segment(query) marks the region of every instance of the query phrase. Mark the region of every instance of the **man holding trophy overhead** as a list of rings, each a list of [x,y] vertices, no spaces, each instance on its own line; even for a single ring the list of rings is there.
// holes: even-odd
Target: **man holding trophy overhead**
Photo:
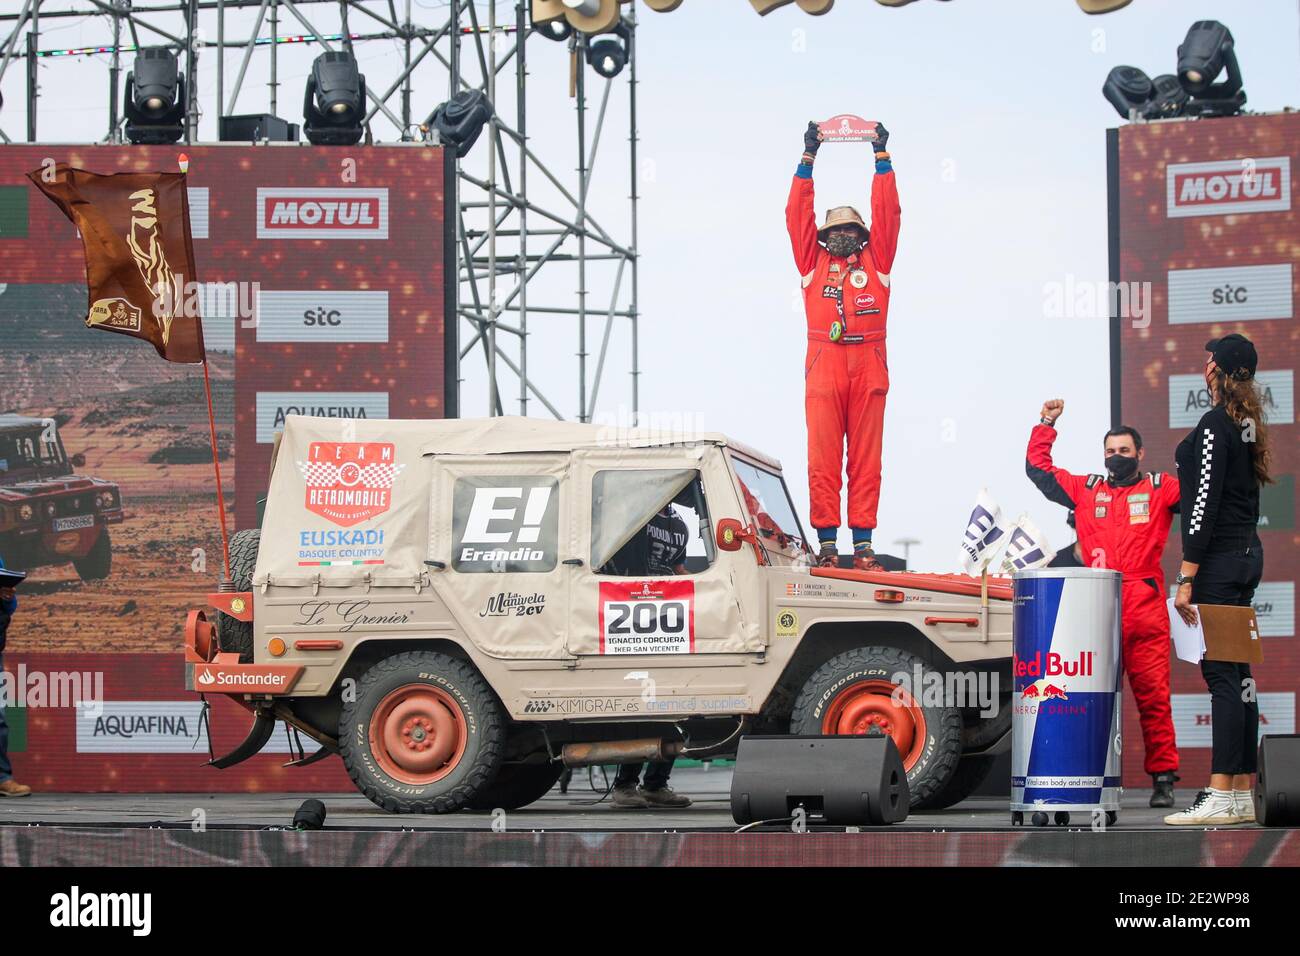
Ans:
[[[885,340],[892,267],[900,224],[900,207],[887,142],[889,133],[881,123],[874,124],[874,138],[866,131],[876,154],[871,193],[871,229],[852,206],[831,207],[820,229],[816,221],[812,169],[825,133],[812,121],[804,133],[804,152],[793,178],[786,209],[787,226],[803,288],[808,341],[805,365],[805,391],[811,519],[820,543],[819,565],[832,567],[837,561],[836,540],[841,517],[840,490],[847,438],[848,518],[854,542],[854,567],[863,570],[883,570],[871,550],[881,481],[881,454],[885,402],[889,384]]]

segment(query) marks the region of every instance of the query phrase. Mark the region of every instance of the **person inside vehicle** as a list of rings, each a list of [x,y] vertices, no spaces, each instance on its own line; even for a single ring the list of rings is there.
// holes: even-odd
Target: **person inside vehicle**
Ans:
[[[617,552],[603,572],[636,577],[660,577],[686,574],[687,547],[690,539],[688,526],[669,502],[653,518]],[[612,806],[617,809],[684,808],[691,805],[691,799],[674,792],[668,784],[674,760],[620,764],[612,791]],[[643,767],[646,774],[641,778]]]
[[[1122,660],[1139,713],[1145,752],[1145,769],[1153,778],[1150,807],[1172,807],[1179,760],[1175,740],[1170,691],[1170,632],[1161,559],[1173,518],[1180,508],[1179,479],[1162,473],[1141,473],[1138,468],[1144,456],[1140,434],[1129,425],[1108,430],[1104,439],[1105,474],[1077,475],[1055,466],[1050,453],[1057,435],[1056,422],[1064,410],[1064,401],[1053,398],[1042,405],[1039,424],[1033,428],[1026,455],[1026,474],[1049,500],[1073,508],[1081,558],[1092,566],[1109,568],[1122,573]]]
[[[1271,448],[1261,393],[1255,376],[1259,359],[1253,342],[1234,332],[1206,344],[1205,378],[1212,406],[1177,447],[1174,458],[1183,483],[1182,561],[1176,581],[1175,609],[1188,625],[1197,624],[1197,604],[1251,606],[1265,563],[1258,533],[1261,485],[1271,483]],[[1254,823],[1252,775],[1257,772],[1257,752],[1260,717],[1257,692],[1249,663],[1203,660],[1199,663],[1211,696],[1211,772],[1207,787],[1198,793],[1191,806],[1163,819],[1169,825],[1214,826]]]

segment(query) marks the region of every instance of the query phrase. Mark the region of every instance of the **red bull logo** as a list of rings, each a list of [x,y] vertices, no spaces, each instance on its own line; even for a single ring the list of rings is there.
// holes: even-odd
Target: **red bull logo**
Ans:
[[[1038,651],[1032,658],[1026,659],[1017,657],[1013,661],[1014,674],[1018,677],[1040,678],[1049,677],[1092,677],[1094,652],[1090,651],[1081,651],[1077,657],[1066,658],[1055,652],[1049,652],[1045,655]]]
[[[1024,687],[1021,692],[1021,698],[1039,702],[1054,700],[1069,700],[1068,695],[1063,682],[1058,684],[1044,678]]]

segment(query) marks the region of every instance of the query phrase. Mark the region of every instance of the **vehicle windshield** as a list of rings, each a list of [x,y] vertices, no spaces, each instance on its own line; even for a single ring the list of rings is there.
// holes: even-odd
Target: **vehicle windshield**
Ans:
[[[761,537],[779,549],[795,552],[807,551],[807,545],[791,499],[782,477],[778,474],[758,467],[733,456],[732,461],[746,504]]]
[[[68,464],[61,442],[56,435],[53,442],[42,441],[42,429],[25,431],[0,433],[0,482],[7,477],[20,480],[38,476],[65,474],[68,470]]]

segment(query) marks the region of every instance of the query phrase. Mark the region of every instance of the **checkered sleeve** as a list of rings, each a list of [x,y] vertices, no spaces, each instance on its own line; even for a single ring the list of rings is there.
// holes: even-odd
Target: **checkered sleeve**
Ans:
[[[1183,559],[1198,565],[1204,558],[1215,527],[1226,471],[1229,435],[1220,420],[1210,417],[1212,413],[1204,416],[1197,426],[1193,436],[1193,456],[1191,473],[1180,476]]]

